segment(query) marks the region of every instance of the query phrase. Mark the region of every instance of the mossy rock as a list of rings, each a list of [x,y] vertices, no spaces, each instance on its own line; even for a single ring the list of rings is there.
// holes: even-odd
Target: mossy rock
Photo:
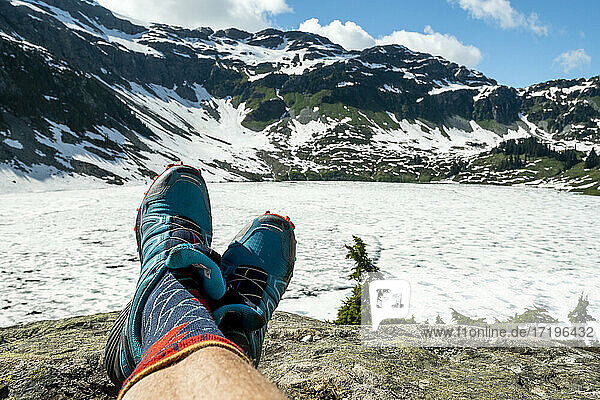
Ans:
[[[352,326],[340,326],[288,313],[276,312],[270,323],[259,370],[292,399],[397,399],[401,398],[462,399],[480,398],[491,399],[596,399],[600,390],[600,354],[580,349],[555,348],[547,349],[474,349],[368,348],[361,345],[359,328]],[[22,400],[41,399],[115,399],[118,389],[107,380],[102,365],[102,353],[108,332],[117,314],[109,313],[56,321],[42,321],[0,330],[0,396]]]

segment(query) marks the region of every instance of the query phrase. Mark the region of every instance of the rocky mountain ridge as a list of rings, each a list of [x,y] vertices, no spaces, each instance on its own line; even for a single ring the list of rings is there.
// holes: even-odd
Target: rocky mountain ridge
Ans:
[[[548,82],[521,89],[506,87],[478,72],[435,56],[416,52],[399,45],[380,46],[360,51],[349,51],[321,36],[303,32],[268,29],[253,34],[236,29],[214,31],[209,28],[187,29],[157,24],[143,26],[124,20],[92,1],[64,0],[0,0],[0,172],[7,188],[25,181],[95,180],[113,183],[133,183],[147,180],[168,163],[179,159],[201,166],[209,180],[349,179],[387,181],[430,181],[450,179],[456,162],[469,163],[505,140],[533,136],[556,147],[582,149],[581,159],[593,145],[600,147],[600,78]]]

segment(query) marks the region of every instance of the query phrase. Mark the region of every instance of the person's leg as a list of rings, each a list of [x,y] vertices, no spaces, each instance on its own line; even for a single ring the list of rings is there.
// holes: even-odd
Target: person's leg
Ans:
[[[234,286],[235,276],[244,268],[256,269],[253,264],[233,265],[223,274],[220,256],[210,249],[212,234],[212,220],[207,188],[198,170],[180,164],[165,171],[150,188],[140,206],[135,229],[141,264],[141,273],[133,299],[117,319],[109,335],[105,351],[104,364],[110,379],[117,385],[123,385],[118,399],[136,396],[146,398],[197,398],[214,399],[247,397],[254,398],[284,398],[251,365],[247,355],[255,359],[255,353],[260,351],[265,326],[286,287],[293,268],[293,261],[286,266],[285,273],[286,281],[281,283],[277,271],[262,271],[258,277],[244,275],[244,279],[268,291],[270,282],[277,285],[276,295],[265,295],[270,305],[264,313],[264,304],[254,304],[245,297],[246,291],[240,286]],[[263,241],[259,233],[250,236],[254,245],[271,249],[264,255],[275,268],[280,266],[279,260],[284,244],[293,239],[293,233],[284,234],[284,229],[274,226],[281,234],[279,240]],[[220,325],[230,327],[232,319],[238,322],[234,325],[248,338],[257,328],[261,333],[247,354],[239,347],[248,341],[235,342],[239,336],[224,334]],[[217,322],[213,310],[217,308],[221,311]],[[262,300],[261,293],[246,293]],[[229,302],[239,300],[246,304],[238,306]],[[237,295],[223,296],[231,290],[237,291]],[[256,228],[261,231],[267,228],[260,225]]]
[[[281,399],[285,397],[255,369],[237,345],[226,338],[216,325],[206,300],[198,290],[194,288],[195,280],[176,270],[166,272],[148,297],[142,313],[142,348],[143,356],[136,368],[126,381],[121,393],[123,399],[238,399],[242,398],[261,399]],[[178,248],[172,251],[167,263],[177,256]]]
[[[275,386],[268,381],[251,365],[230,351],[216,347],[209,347],[195,352],[178,363],[144,377],[125,394],[124,400],[205,399],[217,399],[221,400],[236,399],[286,399]]]

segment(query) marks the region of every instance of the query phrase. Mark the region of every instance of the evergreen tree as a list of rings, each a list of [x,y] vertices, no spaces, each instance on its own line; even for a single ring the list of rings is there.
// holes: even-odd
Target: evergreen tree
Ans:
[[[596,168],[600,166],[600,158],[596,153],[594,148],[592,148],[586,159],[585,164],[585,168],[588,169]]]
[[[451,315],[453,320],[455,324],[461,325],[476,326],[483,326],[487,325],[484,318],[472,318],[460,313],[451,307],[452,312]]]
[[[359,284],[363,273],[378,272],[379,268],[373,264],[372,260],[368,256],[365,244],[361,238],[357,236],[353,236],[354,246],[344,245],[348,251],[346,255],[346,259],[354,260],[355,264],[351,271],[349,278],[358,282]]]
[[[550,149],[548,145],[540,142],[538,138],[532,137],[517,140],[511,139],[501,143],[495,150],[496,153],[503,153],[507,155],[527,155],[537,157],[552,157],[557,153]]]
[[[521,159],[520,155],[516,155],[515,158],[515,168],[519,169],[523,167],[523,163]]]
[[[363,291],[368,292],[368,283],[365,279],[364,273],[374,272],[378,272],[379,268],[373,264],[366,251],[366,246],[360,237],[353,236],[354,246],[345,245],[347,250],[346,259],[350,259],[354,261],[354,265],[348,277],[355,282],[352,293],[344,302],[342,306],[338,311],[337,319],[333,322],[342,325],[351,325],[366,324],[370,323],[370,306],[363,307],[361,302]]]
[[[509,155],[509,156],[501,160],[499,164],[495,167],[496,171],[505,171],[509,170],[520,169],[524,167],[525,165],[519,155]]]
[[[514,317],[511,317],[505,322],[510,323],[556,323],[559,321],[557,319],[551,316],[546,308],[540,306],[534,305],[534,306],[526,309],[526,311],[521,314],[515,313]]]
[[[458,175],[467,165],[465,161],[459,160],[458,163],[455,159],[452,164],[450,168],[450,170],[446,176],[448,178]]]
[[[572,149],[568,149],[558,153],[558,154],[555,158],[559,161],[563,163],[565,168],[563,169],[567,170],[571,168],[579,162],[577,151]]]
[[[587,309],[589,305],[588,297],[583,295],[582,293],[574,310],[568,314],[569,321],[572,323],[580,323],[584,324],[590,321],[595,321],[596,319],[589,315]]]

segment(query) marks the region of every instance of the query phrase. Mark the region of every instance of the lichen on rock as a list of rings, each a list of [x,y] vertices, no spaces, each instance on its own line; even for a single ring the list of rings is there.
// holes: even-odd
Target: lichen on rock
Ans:
[[[270,323],[259,370],[292,399],[395,399],[399,398],[464,399],[587,399],[600,398],[600,354],[589,350],[560,348],[538,349],[527,348],[507,349],[414,348],[368,348],[361,345],[359,327],[340,326],[288,313],[278,312]],[[42,321],[0,329],[0,399],[114,399],[118,391],[108,380],[102,366],[103,347],[116,312],[54,321]]]

